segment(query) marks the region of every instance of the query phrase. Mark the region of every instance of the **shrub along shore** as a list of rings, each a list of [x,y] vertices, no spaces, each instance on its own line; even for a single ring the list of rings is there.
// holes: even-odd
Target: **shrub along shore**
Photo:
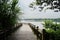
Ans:
[[[52,40],[50,39],[55,40],[60,40],[60,23],[55,22],[51,20],[47,20],[43,22],[45,23],[43,24],[45,28],[46,32],[46,38],[49,38],[49,40]]]

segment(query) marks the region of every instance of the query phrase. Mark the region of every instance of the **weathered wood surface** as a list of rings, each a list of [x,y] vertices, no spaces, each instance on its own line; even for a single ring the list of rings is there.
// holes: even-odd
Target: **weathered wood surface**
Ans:
[[[36,36],[34,34],[30,28],[29,25],[25,24],[23,24],[23,26],[13,33],[11,33],[13,34],[9,36],[6,40],[37,40]]]

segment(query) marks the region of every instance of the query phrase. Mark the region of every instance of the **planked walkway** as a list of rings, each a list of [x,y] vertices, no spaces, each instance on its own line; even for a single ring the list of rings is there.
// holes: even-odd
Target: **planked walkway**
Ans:
[[[11,34],[13,35],[9,36],[7,40],[37,40],[37,38],[34,34],[30,28],[28,24],[23,24],[23,26],[13,33]]]

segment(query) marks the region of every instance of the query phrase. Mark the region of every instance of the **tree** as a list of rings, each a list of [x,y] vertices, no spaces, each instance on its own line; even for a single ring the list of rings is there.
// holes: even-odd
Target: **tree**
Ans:
[[[36,4],[39,5],[41,4],[41,0],[36,0]]]
[[[12,0],[10,3],[10,0],[0,0],[0,29],[10,29],[15,25],[17,18],[17,13],[19,13],[19,7],[17,7],[18,0]]]
[[[39,5],[43,3],[44,2],[48,3],[49,4],[53,2],[54,1],[58,1],[56,0],[36,0],[36,3]],[[60,3],[60,0],[58,0],[59,2]],[[59,5],[60,5],[60,4],[59,4]]]

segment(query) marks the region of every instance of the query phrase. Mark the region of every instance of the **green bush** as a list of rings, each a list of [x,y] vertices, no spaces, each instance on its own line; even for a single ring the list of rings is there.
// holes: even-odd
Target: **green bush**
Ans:
[[[11,3],[10,0],[3,0],[1,1],[0,2],[0,29],[10,29],[15,25],[17,18],[17,13],[19,13],[19,7],[17,6],[18,0],[11,0]]]
[[[51,27],[53,23],[51,20],[45,20],[44,23],[45,21],[44,27],[47,28],[51,28]]]
[[[51,21],[53,20],[45,20],[44,23],[44,27],[46,28],[50,28],[56,31],[56,30],[60,30],[60,22],[59,24],[56,22]]]
[[[49,28],[45,29],[46,31],[46,32],[50,33],[54,33],[56,31],[52,30],[54,29]]]
[[[60,40],[60,22],[59,25],[56,21],[54,24],[54,22],[50,20],[46,20],[43,22],[45,22],[44,26],[46,31],[49,35],[49,36],[52,40],[54,37],[54,40]]]

